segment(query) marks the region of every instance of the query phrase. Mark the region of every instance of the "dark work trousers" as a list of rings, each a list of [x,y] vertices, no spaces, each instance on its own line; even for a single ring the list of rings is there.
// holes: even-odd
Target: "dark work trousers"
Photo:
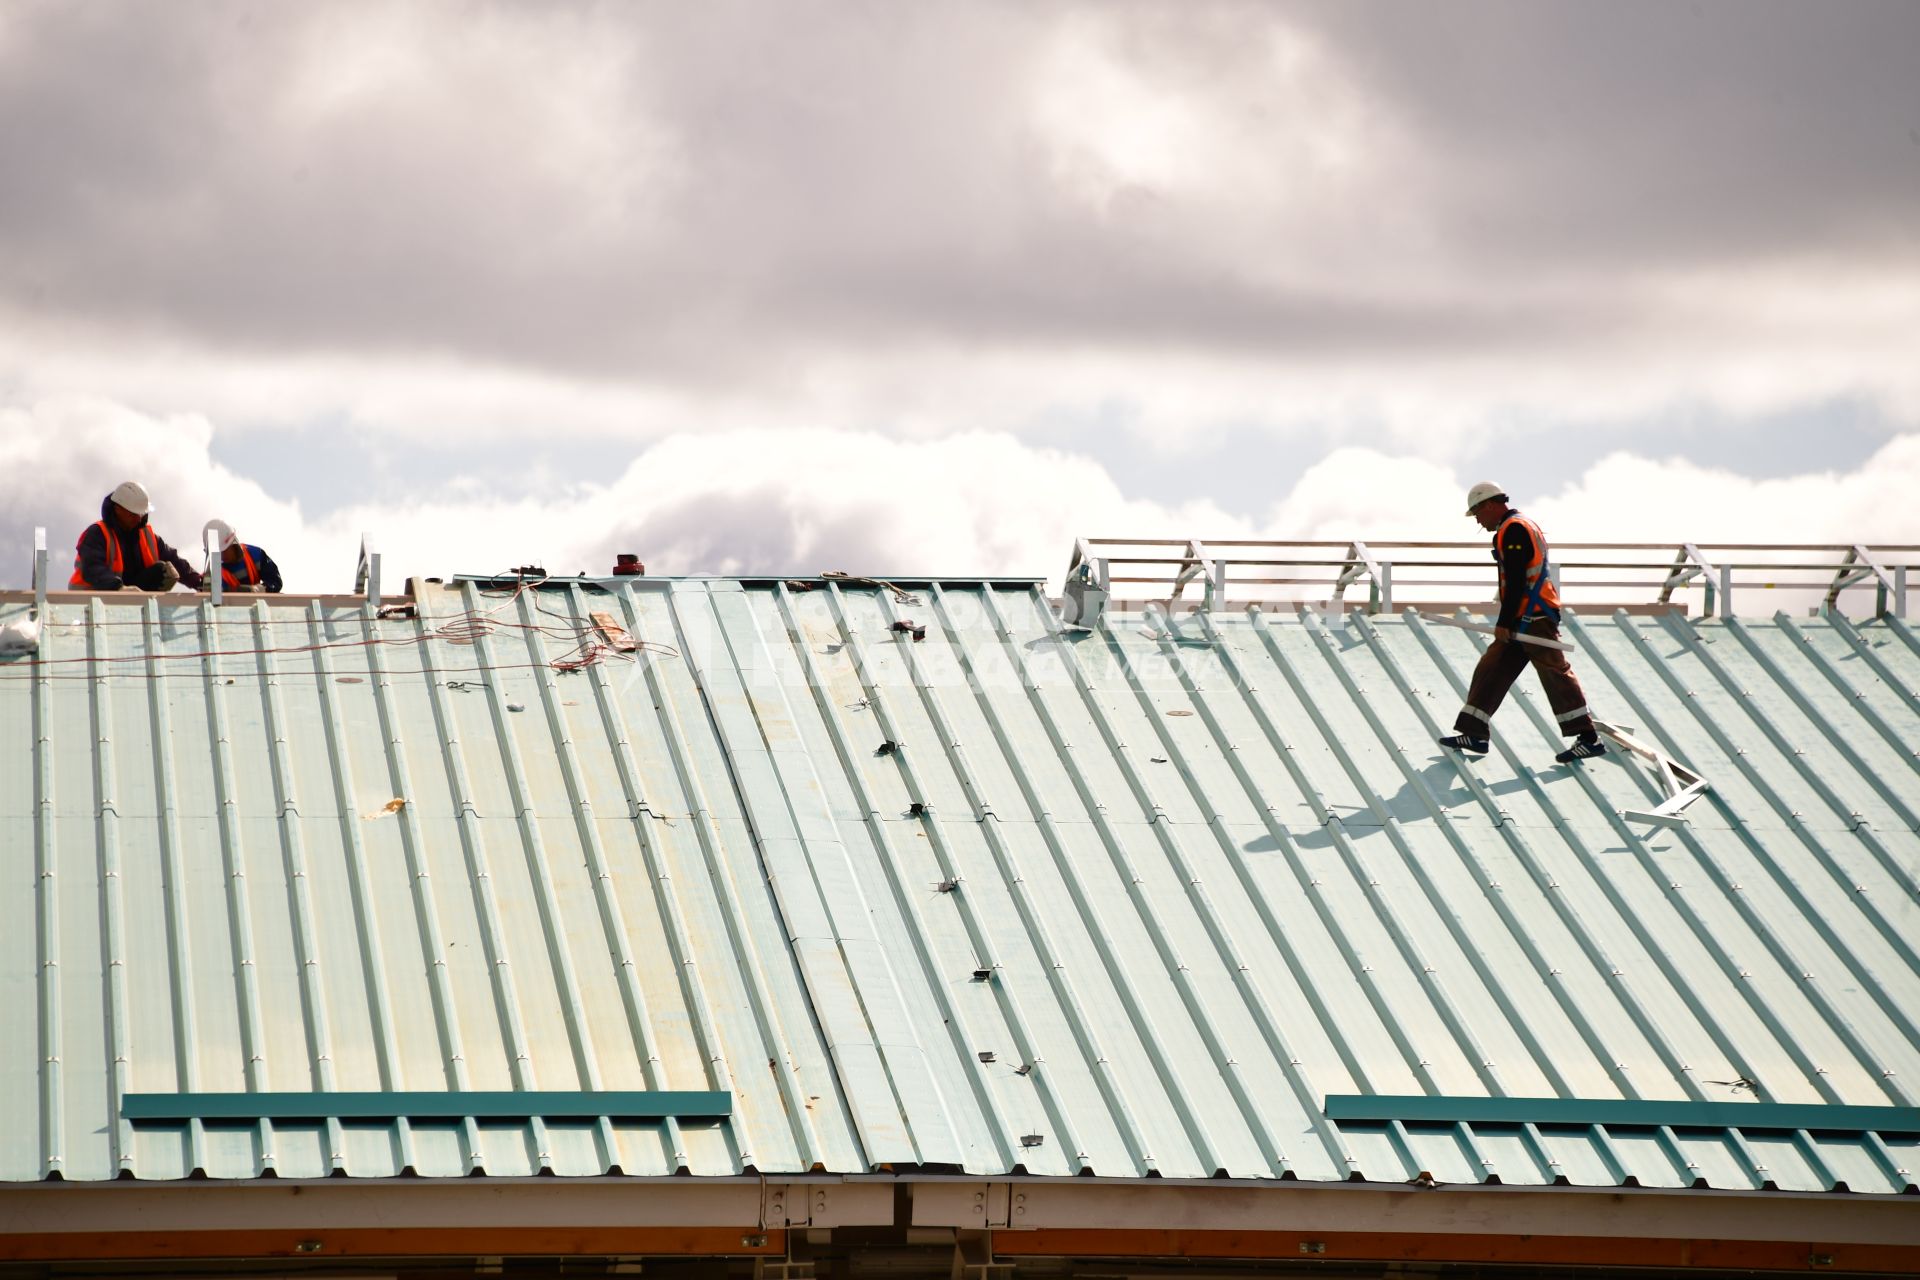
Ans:
[[[1489,739],[1492,718],[1517,678],[1530,662],[1535,667],[1562,733],[1568,737],[1595,731],[1582,688],[1571,669],[1565,651],[1549,647],[1496,639],[1481,657],[1471,679],[1466,702],[1454,724],[1455,731],[1477,739]],[[1560,637],[1557,622],[1541,617],[1521,628],[1526,634],[1551,639]]]

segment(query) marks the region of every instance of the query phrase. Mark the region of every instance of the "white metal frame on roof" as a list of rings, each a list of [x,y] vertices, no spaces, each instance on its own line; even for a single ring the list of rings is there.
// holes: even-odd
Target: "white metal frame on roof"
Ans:
[[[1681,816],[1686,808],[1710,787],[1705,779],[1664,752],[1633,736],[1630,727],[1616,725],[1597,719],[1593,723],[1599,732],[1625,750],[1653,766],[1656,778],[1667,797],[1661,804],[1650,810],[1632,809],[1622,810],[1628,820],[1675,828],[1684,827],[1685,819]]]
[[[1205,580],[1202,608],[1222,608],[1231,592],[1237,602],[1320,601],[1343,607],[1347,590],[1364,582],[1368,589],[1367,612],[1386,613],[1396,609],[1396,595],[1430,601],[1434,592],[1487,587],[1485,542],[1210,540],[1094,538],[1077,538],[1069,571],[1088,565],[1098,586],[1117,598],[1125,587],[1141,588],[1134,593],[1178,603],[1189,581]],[[1673,605],[1679,592],[1700,589],[1702,616],[1732,617],[1734,589],[1798,591],[1835,609],[1844,592],[1872,584],[1876,592],[1874,614],[1906,618],[1912,568],[1920,562],[1920,545],[1768,544],[1680,544],[1671,561],[1658,561],[1643,553],[1668,550],[1673,544],[1610,542],[1556,543],[1552,568],[1563,597],[1576,606],[1596,598],[1621,603],[1623,591],[1657,608]]]
[[[1908,565],[1902,564],[1889,567],[1881,563],[1872,549],[1859,543],[1849,548],[1826,594],[1825,607],[1831,610],[1836,607],[1840,592],[1847,587],[1871,578],[1875,581],[1877,594],[1876,613],[1892,612],[1895,617],[1907,617],[1907,587]]]

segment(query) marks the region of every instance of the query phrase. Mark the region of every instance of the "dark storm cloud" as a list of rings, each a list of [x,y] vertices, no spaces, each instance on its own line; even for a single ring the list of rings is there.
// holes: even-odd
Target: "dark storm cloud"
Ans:
[[[1411,109],[1455,175],[1440,196],[1462,245],[1486,252],[1502,248],[1592,269],[1618,263],[1646,269],[1774,256],[1891,257],[1912,266],[1920,230],[1920,8],[1903,0],[1838,0],[1834,3],[1653,3],[1541,5],[1506,1],[1474,6],[1469,19],[1458,6],[1314,6],[1306,10],[1372,86]]]
[[[1512,4],[880,4],[849,1],[774,5],[16,4],[0,20],[0,310],[24,322],[161,336],[253,352],[433,353],[479,363],[668,382],[783,378],[811,352],[922,344],[1369,356],[1409,350],[1503,354],[1685,323],[1635,290],[1690,271],[1817,262],[1840,274],[1915,270],[1920,174],[1920,6],[1908,3]],[[1091,46],[1148,108],[1202,120],[1158,161],[1202,170],[1203,181],[1101,167],[1049,132],[1044,107],[1078,91],[1054,55],[1075,43]],[[1090,98],[1075,127],[1128,129]]]

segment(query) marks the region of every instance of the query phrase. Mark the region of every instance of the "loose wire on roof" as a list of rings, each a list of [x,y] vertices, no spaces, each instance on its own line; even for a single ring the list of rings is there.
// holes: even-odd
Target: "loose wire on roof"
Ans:
[[[573,641],[573,649],[545,662],[489,664],[444,669],[428,663],[412,671],[388,671],[390,675],[469,674],[502,670],[546,668],[570,675],[612,658],[630,662],[643,652],[672,657],[679,655],[676,648],[655,642],[637,641],[635,651],[623,652],[599,641],[591,621],[579,621],[544,607],[535,596],[534,610],[556,621],[548,625],[504,621],[493,616],[548,580],[545,571],[520,569],[488,580],[488,585],[476,588],[479,595],[499,602],[484,610],[463,610],[416,636],[367,636],[360,639],[281,646],[240,647],[228,649],[26,660],[7,665],[17,670],[0,671],[0,679],[93,679],[92,669],[137,663],[197,660],[209,658],[297,654],[378,646],[423,646],[435,640],[464,646],[502,631],[532,632],[554,642]],[[64,675],[39,672],[43,668],[64,666],[87,667],[88,674]],[[88,621],[80,626],[157,625],[143,619],[109,623]],[[417,615],[422,624],[435,622],[441,615]],[[133,678],[153,678],[147,672],[123,673]]]
[[[891,592],[896,603],[916,606],[922,603],[918,596],[889,581],[875,578],[851,575],[843,571],[823,571],[819,576],[823,579],[850,584],[862,584],[880,587]]]

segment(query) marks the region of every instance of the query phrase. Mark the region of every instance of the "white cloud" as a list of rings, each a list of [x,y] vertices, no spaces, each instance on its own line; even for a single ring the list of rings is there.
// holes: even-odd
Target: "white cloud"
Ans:
[[[538,562],[555,572],[607,572],[617,551],[638,552],[654,573],[814,572],[1047,575],[1062,572],[1076,535],[1092,527],[1158,537],[1199,529],[1245,533],[1248,526],[1207,503],[1170,505],[1124,494],[1096,461],[1026,445],[1003,433],[977,433],[911,443],[858,432],[746,429],[672,438],[641,451],[621,476],[510,501],[446,480],[414,502],[382,505],[352,504],[315,521],[211,460],[212,426],[196,414],[153,418],[100,400],[59,399],[0,415],[0,544],[27,548],[33,525],[48,526],[50,545],[64,549],[96,515],[101,496],[122,478],[139,478],[155,496],[155,526],[170,542],[196,545],[202,522],[220,515],[279,560],[291,590],[346,590],[362,530],[375,533],[389,577],[493,571]]]
[[[1303,472],[1286,497],[1273,508],[1265,523],[1266,537],[1314,540],[1378,540],[1467,537],[1472,530],[1458,519],[1465,487],[1452,469],[1423,459],[1389,455],[1371,448],[1347,447],[1334,450]]]
[[[52,580],[63,584],[72,567],[72,548],[85,527],[98,519],[101,500],[120,480],[135,479],[147,488],[154,502],[153,528],[197,565],[203,524],[214,516],[228,520],[247,542],[270,547],[304,541],[309,535],[297,505],[272,498],[261,486],[214,463],[209,455],[214,426],[203,416],[190,414],[153,417],[101,399],[72,397],[44,401],[30,408],[0,408],[0,546],[5,580],[25,586],[33,527],[47,528]]]
[[[1911,496],[1920,492],[1920,433],[1896,436],[1855,469],[1759,479],[1686,461],[1613,453],[1556,492],[1515,501],[1539,521],[1552,541],[1700,543],[1766,542],[1911,544],[1920,541],[1920,509]],[[1460,474],[1439,464],[1364,448],[1336,449],[1306,471],[1264,522],[1266,536],[1323,539],[1479,539],[1477,528],[1463,514],[1467,486],[1485,476]]]
[[[616,552],[638,552],[654,573],[809,573],[833,568],[859,574],[1059,577],[1077,536],[1314,539],[1473,539],[1479,536],[1460,512],[1469,477],[1431,461],[1364,448],[1338,448],[1307,469],[1261,520],[1235,518],[1209,502],[1170,503],[1123,490],[1095,459],[1028,445],[1004,433],[972,433],[914,442],[849,431],[746,429],[676,437],[646,448],[618,476],[509,501],[453,480],[409,503],[350,505],[319,520],[211,460],[214,425],[196,415],[150,416],[105,401],[66,399],[0,412],[0,547],[8,578],[22,585],[31,528],[46,525],[63,577],[66,547],[96,515],[100,497],[123,477],[143,480],[156,498],[156,527],[171,541],[196,545],[203,520],[219,514],[277,557],[295,591],[347,590],[361,530],[376,533],[390,577],[492,572],[537,562],[556,572],[606,573]],[[1759,480],[1683,462],[1615,454],[1561,491],[1526,504],[1555,540],[1920,542],[1920,434],[1897,437],[1856,470]]]
[[[1920,541],[1920,509],[1913,496],[1920,493],[1920,434],[1907,434],[1889,441],[1855,471],[1815,473],[1774,479],[1752,479],[1731,469],[1617,454],[1605,458],[1564,491],[1534,505],[1543,521],[1563,540],[1679,541],[1776,543],[1780,542],[1913,544]]]

